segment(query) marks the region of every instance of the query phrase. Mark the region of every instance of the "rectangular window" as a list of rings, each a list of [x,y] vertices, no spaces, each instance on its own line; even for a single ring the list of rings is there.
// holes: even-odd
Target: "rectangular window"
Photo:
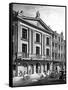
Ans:
[[[49,49],[46,49],[46,55],[49,56]]]
[[[57,47],[57,43],[55,43],[55,47]]]
[[[22,29],[22,37],[23,39],[27,39],[27,29],[23,28]]]
[[[36,46],[36,55],[40,55],[40,47]]]
[[[63,42],[63,38],[61,38],[61,42]]]
[[[49,38],[47,36],[46,40],[46,44],[49,45]]]
[[[57,35],[55,35],[55,39],[57,39]]]
[[[59,46],[59,51],[60,49],[60,44]]]
[[[63,59],[63,54],[61,54],[61,59]]]
[[[40,42],[40,34],[36,33],[36,42]]]
[[[54,47],[54,42],[52,42],[52,46]]]
[[[54,38],[54,34],[52,34],[52,38]]]
[[[23,53],[27,53],[27,44],[22,44],[22,51]]]
[[[57,59],[57,53],[55,53],[55,59]]]
[[[52,52],[52,56],[54,59],[54,52]]]
[[[60,58],[60,52],[59,54],[59,60]]]
[[[61,46],[61,50],[63,50],[63,46]]]
[[[60,37],[58,37],[59,41],[60,43]]]

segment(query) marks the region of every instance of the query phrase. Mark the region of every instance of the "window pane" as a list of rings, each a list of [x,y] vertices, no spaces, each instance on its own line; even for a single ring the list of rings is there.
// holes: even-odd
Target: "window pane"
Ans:
[[[39,55],[40,53],[40,47],[36,47],[36,55]]]
[[[27,39],[27,31],[24,27],[22,30],[22,38]]]
[[[57,53],[55,53],[55,59],[57,59]]]
[[[57,47],[57,43],[55,43],[55,47]]]
[[[63,50],[63,46],[61,46],[61,50]]]
[[[38,34],[36,34],[36,42],[40,42],[40,35]]]
[[[60,49],[60,44],[59,46],[59,51]]]
[[[49,56],[49,49],[46,49],[46,55]]]
[[[46,44],[49,45],[49,38],[47,36]]]
[[[52,52],[52,57],[54,57],[54,52]]]
[[[59,60],[60,58],[60,52],[59,54]]]
[[[54,42],[52,42],[52,46],[54,47]]]
[[[61,38],[61,42],[63,42],[63,38]]]
[[[22,44],[22,52],[27,53],[27,44]]]
[[[55,39],[57,39],[57,35],[55,35]]]
[[[58,37],[58,38],[60,42],[60,37]]]

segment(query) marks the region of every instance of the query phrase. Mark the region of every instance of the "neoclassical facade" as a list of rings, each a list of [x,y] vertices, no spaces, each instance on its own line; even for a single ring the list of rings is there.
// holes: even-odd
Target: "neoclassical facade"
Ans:
[[[13,11],[13,19],[14,17],[13,24],[13,60],[16,72],[17,77],[18,76],[21,76],[27,74],[31,75],[32,74],[39,73],[43,73],[48,71],[49,69],[52,73],[53,70],[57,70],[59,72],[63,67],[63,63],[65,60],[65,58],[64,54],[65,56],[64,47],[65,43],[63,39],[63,33],[59,34],[58,33],[54,31],[44,23],[40,17],[40,15],[39,11],[37,11],[36,16],[37,17],[28,17],[24,16],[21,12],[17,12],[17,13]]]

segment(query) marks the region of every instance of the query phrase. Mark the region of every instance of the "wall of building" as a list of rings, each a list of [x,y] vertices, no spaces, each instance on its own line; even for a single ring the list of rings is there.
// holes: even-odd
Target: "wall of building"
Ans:
[[[52,52],[51,54],[52,50],[52,44],[51,46],[52,42],[52,36],[50,34],[46,33],[44,33],[44,32],[37,29],[33,28],[32,27],[27,25],[20,22],[18,22],[18,53],[22,52],[22,43],[28,44],[27,45],[27,54],[28,52],[30,57],[34,57],[36,60],[37,58],[35,58],[36,55],[36,46],[40,47],[40,55],[43,57],[40,59],[46,58],[50,60],[51,58],[52,60]],[[29,35],[28,40],[29,41],[24,41],[21,39],[22,35],[22,29],[23,27],[27,28],[27,30],[28,32],[26,33],[30,33],[26,35]],[[40,35],[40,43],[36,43],[36,33],[39,33]],[[47,58],[46,55],[46,50],[47,48],[51,51],[49,52],[50,54],[50,58]],[[48,36],[50,40],[49,41],[50,45],[48,47],[46,44],[46,39]]]

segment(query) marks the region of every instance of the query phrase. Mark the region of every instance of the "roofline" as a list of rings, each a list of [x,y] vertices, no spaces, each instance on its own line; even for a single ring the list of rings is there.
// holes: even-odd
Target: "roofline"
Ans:
[[[52,32],[47,31],[43,29],[32,24],[26,21],[22,18],[18,16],[17,15],[17,19],[24,23],[33,27],[37,29],[42,30],[42,31],[47,33],[52,34]]]
[[[45,24],[41,18],[38,18],[34,17],[36,18],[32,17],[28,17],[23,15],[21,16],[17,14],[19,13],[15,11],[13,11],[17,13],[16,17],[20,17],[22,19],[31,20],[35,21],[39,21],[39,22],[44,28],[48,30],[47,32],[50,31],[48,32],[54,33],[54,31],[46,25],[46,22]]]
[[[39,23],[42,24],[43,27],[48,30],[52,32],[55,32],[53,30],[46,25],[46,22],[45,24],[41,18],[28,17],[27,17],[23,15],[22,18],[25,19],[30,20],[37,21],[41,22]]]
[[[41,23],[42,22],[45,28],[49,30],[49,31],[54,32],[53,30],[46,25],[46,22],[45,24],[41,18],[39,19]],[[45,27],[45,26],[46,26],[47,27]]]

